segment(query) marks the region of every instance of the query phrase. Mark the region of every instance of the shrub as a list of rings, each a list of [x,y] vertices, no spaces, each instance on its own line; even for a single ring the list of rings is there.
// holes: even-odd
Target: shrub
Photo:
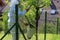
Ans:
[[[47,30],[46,28],[47,33],[56,33],[56,26],[51,22],[52,23],[47,23]]]

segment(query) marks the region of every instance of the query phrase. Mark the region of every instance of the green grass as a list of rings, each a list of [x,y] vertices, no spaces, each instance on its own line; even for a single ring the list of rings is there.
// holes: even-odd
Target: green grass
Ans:
[[[47,34],[47,36],[46,40],[60,40],[60,34],[56,35],[57,34]],[[11,34],[9,34],[2,40],[11,40],[12,38]],[[39,35],[38,38],[40,40],[44,40],[44,34],[37,34]],[[19,38],[20,40],[24,40],[23,36],[20,34]],[[31,40],[35,40],[36,38],[34,35],[31,39]],[[5,34],[1,33],[0,33],[0,38]]]

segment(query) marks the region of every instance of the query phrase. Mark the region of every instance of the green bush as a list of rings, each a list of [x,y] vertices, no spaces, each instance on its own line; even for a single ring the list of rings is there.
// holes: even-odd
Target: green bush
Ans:
[[[51,34],[56,33],[56,25],[55,25],[51,22],[52,23],[47,23],[46,29],[46,33],[53,33]],[[44,33],[45,29],[44,31],[45,27],[44,29],[45,25],[43,24],[44,25],[40,26],[39,33]]]
[[[2,22],[0,20],[0,33],[3,29],[2,26]]]
[[[58,30],[60,33],[60,19],[59,19]]]
[[[8,29],[8,11],[2,14],[4,15],[3,16],[2,15],[3,19],[2,25],[3,31],[7,31]]]
[[[47,28],[46,29],[47,33],[56,33],[56,25],[55,25],[51,22],[52,23],[47,23]]]

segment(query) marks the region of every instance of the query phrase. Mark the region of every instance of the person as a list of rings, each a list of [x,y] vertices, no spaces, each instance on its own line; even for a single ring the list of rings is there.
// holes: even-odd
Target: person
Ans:
[[[16,17],[15,12],[15,5],[19,4],[19,1],[17,0],[10,0],[10,10],[8,14],[9,19],[8,20],[8,29],[10,29],[15,23],[15,15]],[[13,27],[11,31],[10,31],[12,35],[12,40],[16,40],[15,36],[16,38],[15,29],[15,25],[14,28]],[[26,10],[23,11],[22,12],[18,6],[18,15],[19,17],[24,15],[26,12]]]

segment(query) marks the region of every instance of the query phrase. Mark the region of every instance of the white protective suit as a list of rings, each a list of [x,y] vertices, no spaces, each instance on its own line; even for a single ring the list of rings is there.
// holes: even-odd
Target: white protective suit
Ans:
[[[11,0],[10,8],[10,12],[8,14],[9,19],[8,20],[8,28],[10,29],[15,23],[15,5],[20,3],[17,1],[19,0]],[[12,35],[12,40],[16,40],[15,37],[15,27],[10,31]],[[22,12],[18,6],[18,16],[21,16],[25,14],[26,12],[26,10],[23,11]]]

